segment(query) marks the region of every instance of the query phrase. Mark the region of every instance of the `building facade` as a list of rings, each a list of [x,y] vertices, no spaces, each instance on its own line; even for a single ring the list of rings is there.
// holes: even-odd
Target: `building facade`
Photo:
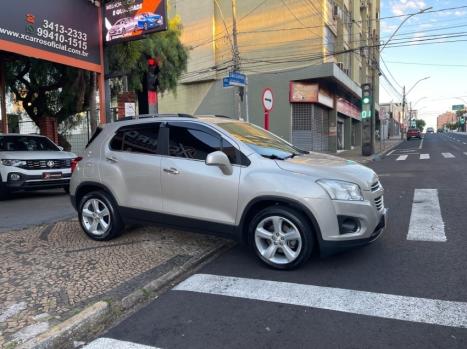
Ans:
[[[451,124],[455,124],[458,120],[456,113],[448,111],[442,114],[437,117],[437,128],[439,129],[443,129],[447,127],[447,125]]]
[[[233,35],[232,22],[232,0],[205,0],[193,1],[173,0],[170,16],[179,15],[183,25],[182,41],[190,50],[189,68],[180,81],[176,94],[170,93],[160,97],[159,112],[180,112],[196,114],[219,114],[243,118],[265,127],[262,94],[265,89],[271,89],[274,97],[274,108],[269,114],[270,130],[306,150],[333,152],[361,146],[362,130],[360,113],[361,99],[361,84],[370,83],[374,88],[375,111],[379,113],[378,50],[374,47],[379,41],[379,1],[353,0],[266,0],[237,1],[237,36]],[[248,76],[248,86],[240,97],[237,88],[224,88],[222,79],[235,69]]]
[[[387,138],[396,136],[400,136],[402,131],[404,127],[404,115],[408,115],[409,111],[407,105],[405,107],[405,112],[402,103],[392,103],[382,103],[380,106],[380,122],[382,122],[382,131],[383,137]]]

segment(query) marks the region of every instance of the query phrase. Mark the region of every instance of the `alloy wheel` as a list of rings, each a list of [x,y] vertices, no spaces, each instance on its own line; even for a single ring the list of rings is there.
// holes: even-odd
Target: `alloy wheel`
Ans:
[[[289,219],[279,216],[271,216],[262,220],[257,226],[254,234],[256,247],[262,257],[271,262],[277,264],[289,264],[298,258],[302,249],[302,238],[299,229]]]
[[[105,234],[108,230],[110,226],[111,220],[110,210],[104,202],[96,198],[91,198],[86,201],[82,207],[82,222],[84,227],[88,233],[97,236],[101,236]]]

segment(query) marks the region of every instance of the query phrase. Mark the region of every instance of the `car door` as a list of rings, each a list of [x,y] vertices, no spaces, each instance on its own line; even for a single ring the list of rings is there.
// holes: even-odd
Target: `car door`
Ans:
[[[140,210],[159,212],[162,210],[162,203],[161,180],[160,176],[161,170],[161,157],[158,152],[159,146],[159,137],[160,123],[142,123],[122,127],[117,131],[104,151],[104,160],[102,164],[102,178],[103,184],[112,189],[120,206]]]
[[[230,225],[235,225],[235,221],[237,209],[238,190],[241,167],[235,164],[236,154],[236,148],[215,131],[200,124],[189,122],[174,122],[167,125],[169,136],[168,155],[162,159],[161,167],[162,189],[164,200],[164,212],[173,215]],[[233,162],[233,173],[225,176],[219,167],[206,165],[205,161],[208,154],[222,149],[230,158]]]

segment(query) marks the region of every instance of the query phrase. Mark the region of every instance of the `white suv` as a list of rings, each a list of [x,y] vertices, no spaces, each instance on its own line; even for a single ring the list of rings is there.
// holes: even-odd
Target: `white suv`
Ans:
[[[71,173],[71,168],[76,159],[76,155],[70,152],[66,152],[46,137],[37,135],[0,134],[0,199],[4,198],[12,191],[35,190],[57,188],[63,188],[68,192]]]
[[[77,210],[82,228],[92,238],[98,240],[112,239],[120,234],[125,224],[151,222],[205,232],[211,232],[243,241],[250,245],[263,262],[275,268],[286,269],[299,266],[307,260],[315,249],[324,251],[361,245],[375,240],[384,230],[386,223],[386,212],[383,199],[383,189],[376,174],[370,169],[357,163],[328,155],[303,151],[269,132],[251,124],[223,117],[192,117],[160,116],[145,119],[117,122],[98,129],[73,173],[70,188],[72,203]]]

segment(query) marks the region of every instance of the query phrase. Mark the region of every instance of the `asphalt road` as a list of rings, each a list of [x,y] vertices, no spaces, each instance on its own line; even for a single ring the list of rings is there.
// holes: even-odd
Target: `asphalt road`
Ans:
[[[275,271],[263,266],[243,247],[239,246],[219,258],[174,289],[169,291],[104,334],[90,348],[117,346],[115,340],[124,341],[122,348],[141,348],[137,344],[165,348],[467,348],[467,217],[464,206],[467,187],[464,177],[467,171],[467,136],[455,134],[429,134],[422,141],[416,140],[405,142],[383,159],[370,165],[379,174],[385,190],[385,202],[390,211],[390,224],[384,235],[372,245],[327,258],[315,258],[298,270],[285,272]],[[440,231],[436,230],[423,241],[408,239],[412,232],[410,223],[412,215],[420,228],[433,221],[440,210]],[[413,207],[421,203],[414,199],[414,192],[428,188],[434,202],[417,216]],[[447,241],[431,241],[437,234],[444,235]],[[434,212],[430,217],[423,215],[427,212]]]
[[[15,193],[8,199],[0,202],[0,232],[26,228],[33,225],[46,224],[77,216],[70,202],[69,197],[62,189],[55,190]]]

